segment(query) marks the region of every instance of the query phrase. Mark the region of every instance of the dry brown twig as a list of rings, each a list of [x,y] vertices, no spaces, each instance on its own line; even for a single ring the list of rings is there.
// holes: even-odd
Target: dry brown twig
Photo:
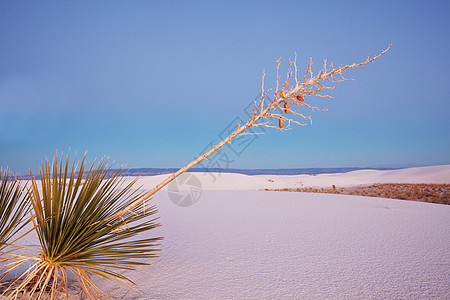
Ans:
[[[297,75],[297,60],[296,53],[294,61],[289,60],[289,66],[285,82],[280,88],[280,72],[281,56],[277,61],[277,73],[276,88],[273,100],[265,108],[264,105],[267,95],[270,90],[265,90],[264,85],[265,73],[263,73],[262,80],[262,90],[260,102],[255,101],[251,118],[243,125],[239,124],[235,130],[220,142],[211,148],[211,149],[171,175],[135,202],[130,205],[122,211],[114,215],[112,219],[118,218],[149,198],[177,177],[209,156],[226,144],[231,142],[234,138],[248,134],[254,134],[246,132],[249,128],[256,127],[264,127],[277,129],[282,131],[291,129],[291,124],[305,125],[304,121],[311,121],[311,117],[303,114],[297,111],[298,109],[305,108],[315,111],[324,111],[324,109],[314,106],[306,102],[306,97],[315,96],[320,97],[333,98],[325,93],[335,87],[325,85],[326,81],[332,84],[351,80],[343,76],[347,70],[371,63],[386,53],[392,45],[391,45],[378,55],[371,58],[369,56],[364,62],[347,65],[342,65],[338,67],[334,67],[333,63],[327,64],[327,60],[324,60],[323,68],[315,75],[313,74],[312,67],[313,60],[311,59],[303,78],[303,82],[299,83]],[[292,80],[294,76],[295,86],[291,88]],[[279,122],[278,128],[273,122]],[[301,121],[296,120],[295,117],[301,119]]]

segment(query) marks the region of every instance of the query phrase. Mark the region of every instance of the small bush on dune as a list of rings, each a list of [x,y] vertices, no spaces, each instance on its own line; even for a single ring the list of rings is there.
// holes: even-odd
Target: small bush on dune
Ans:
[[[388,198],[404,200],[409,200],[436,203],[450,205],[450,184],[410,184],[388,183],[383,184],[376,184],[368,186],[361,186],[341,188],[311,188],[309,187],[293,189],[285,188],[287,189],[277,189],[274,191],[308,192],[317,193],[326,193],[354,195],[374,197]],[[264,190],[269,191],[269,188]]]

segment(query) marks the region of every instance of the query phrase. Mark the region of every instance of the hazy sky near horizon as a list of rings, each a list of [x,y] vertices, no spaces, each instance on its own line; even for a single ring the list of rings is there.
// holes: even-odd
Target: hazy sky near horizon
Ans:
[[[274,88],[276,60],[281,54],[285,72],[288,60],[298,53],[299,71],[302,75],[310,57],[314,57],[316,72],[325,58],[337,64],[359,62],[382,51],[392,43],[391,51],[374,63],[347,73],[355,81],[338,84],[331,94],[335,99],[314,99],[313,103],[328,108],[326,112],[312,113],[313,124],[286,132],[268,130],[266,134],[226,148],[203,166],[238,168],[282,168],[366,166],[414,166],[450,164],[450,87],[449,81],[450,59],[450,1],[356,1],[260,1],[256,2],[174,1],[0,1],[0,166],[21,174],[38,171],[43,159],[61,151],[82,154],[87,150],[89,162],[107,155],[112,162],[129,167],[180,167],[188,163],[212,142],[217,144],[222,133],[233,120],[245,117],[244,108],[260,93],[262,72],[266,71],[266,88]]]

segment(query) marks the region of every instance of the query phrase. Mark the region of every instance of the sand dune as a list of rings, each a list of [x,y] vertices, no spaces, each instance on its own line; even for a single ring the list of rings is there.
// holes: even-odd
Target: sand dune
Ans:
[[[160,257],[148,261],[153,264],[138,271],[124,272],[139,285],[135,291],[113,282],[97,279],[102,289],[110,293],[113,299],[450,299],[450,206],[398,200],[342,195],[257,191],[264,188],[307,186],[354,185],[384,182],[450,183],[450,165],[389,171],[358,171],[341,174],[282,176],[249,176],[237,174],[188,174],[165,191],[158,192],[150,202],[157,204],[162,227],[144,234],[151,237],[164,236]],[[147,190],[164,180],[164,175],[143,177],[139,181]],[[185,207],[175,204],[190,197],[195,200]],[[31,235],[28,242],[34,242]]]
[[[448,299],[450,295],[449,279],[450,275],[450,206],[406,201],[351,196],[279,192],[241,191],[204,191],[200,199],[193,205],[185,208],[174,205],[165,191],[158,193],[154,200],[160,208],[162,227],[150,235],[158,234],[165,237],[160,257],[151,261],[153,265],[145,267],[142,271],[126,273],[138,283],[138,291],[132,291],[111,282],[100,281],[102,286],[112,293],[115,299]]]
[[[339,195],[255,191],[266,187],[325,186],[337,185],[346,186],[383,182],[436,183],[450,183],[450,165],[387,171],[358,171],[341,174],[282,176],[249,176],[238,174],[189,174],[173,188],[158,193],[154,200],[160,209],[162,226],[158,233],[165,237],[160,257],[142,271],[127,274],[139,283],[138,291],[131,291],[106,282],[116,298],[135,299],[448,299],[450,295],[450,206],[386,199]],[[173,194],[188,195],[197,190],[198,201],[188,207],[179,207],[173,203]],[[166,176],[155,178],[140,178],[146,188],[150,188]],[[199,196],[197,178],[201,183],[202,192]]]
[[[192,176],[198,179],[203,190],[258,190],[265,189],[294,188],[309,186],[323,187],[342,186],[363,185],[377,183],[450,183],[450,165],[444,165],[440,166],[422,167],[404,169],[383,171],[375,170],[361,170],[344,173],[311,175],[254,175],[252,176],[240,174],[226,173],[188,173]],[[139,183],[145,188],[149,189],[155,186],[170,175],[158,175],[156,176],[144,176],[139,179]],[[190,185],[178,184],[179,188],[184,189],[189,189]]]

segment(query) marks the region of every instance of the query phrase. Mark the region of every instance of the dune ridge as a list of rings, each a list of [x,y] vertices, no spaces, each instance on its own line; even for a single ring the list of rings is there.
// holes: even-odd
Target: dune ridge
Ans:
[[[251,190],[274,189],[312,187],[344,187],[382,183],[433,183],[440,184],[450,183],[450,165],[438,165],[440,166],[421,167],[393,170],[360,170],[343,173],[308,175],[248,175],[232,173],[186,173],[198,179],[203,190]],[[158,184],[169,175],[146,176],[140,177],[138,183],[146,189],[150,189]],[[188,185],[179,184],[179,189],[190,189]]]

